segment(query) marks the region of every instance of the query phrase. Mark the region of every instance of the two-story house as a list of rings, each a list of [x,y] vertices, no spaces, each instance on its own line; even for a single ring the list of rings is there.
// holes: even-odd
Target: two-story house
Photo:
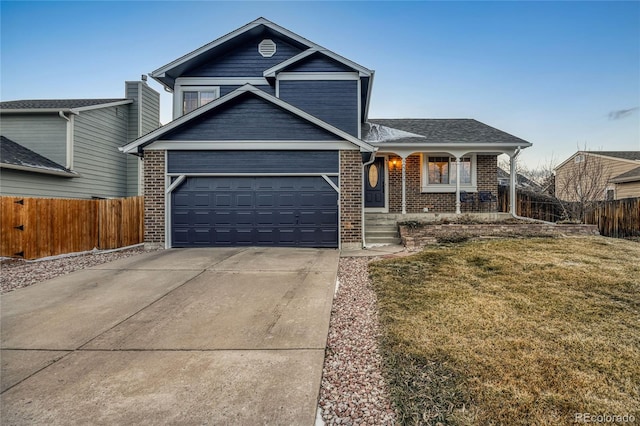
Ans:
[[[123,155],[117,148],[159,127],[159,93],[151,88],[145,81],[130,81],[125,83],[125,96],[121,98],[101,99],[49,99],[5,101],[0,103],[0,195],[64,198],[104,198],[134,196],[142,193],[142,167],[140,158]]]
[[[123,147],[124,152],[144,157],[144,175],[147,243],[169,247],[253,245],[329,247],[358,247],[363,245],[365,211],[407,213],[429,211],[461,212],[460,192],[497,192],[497,155],[504,153],[514,157],[531,143],[471,119],[412,119],[370,120],[368,116],[374,72],[265,19],[260,18],[155,70],[150,75],[173,93],[173,121]]]

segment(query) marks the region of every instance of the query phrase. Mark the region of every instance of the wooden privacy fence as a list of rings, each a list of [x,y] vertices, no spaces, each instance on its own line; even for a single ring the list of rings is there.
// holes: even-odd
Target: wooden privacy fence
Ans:
[[[0,256],[33,259],[49,256],[97,249],[112,249],[142,243],[144,238],[144,204],[142,196],[117,199],[90,200],[13,197],[2,196],[0,200]]]
[[[551,222],[555,222],[562,219],[563,214],[562,207],[559,201],[550,195],[541,194],[517,190],[516,193],[516,214],[520,216]],[[505,186],[498,186],[498,210],[504,212],[509,212],[509,187]]]
[[[640,237],[640,198],[629,198],[625,199],[608,201],[602,203],[585,214],[585,223],[598,225],[600,235],[619,238],[634,237]]]

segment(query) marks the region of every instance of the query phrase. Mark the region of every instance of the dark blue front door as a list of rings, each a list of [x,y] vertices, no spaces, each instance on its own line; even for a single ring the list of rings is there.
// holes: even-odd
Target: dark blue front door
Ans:
[[[385,162],[384,158],[376,158],[373,163],[366,167],[364,172],[365,190],[365,207],[385,207],[385,184],[384,180],[385,174]]]

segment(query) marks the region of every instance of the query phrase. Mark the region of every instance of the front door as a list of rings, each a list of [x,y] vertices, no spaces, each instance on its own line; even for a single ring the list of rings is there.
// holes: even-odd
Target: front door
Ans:
[[[385,208],[385,184],[384,180],[385,176],[385,158],[379,157],[374,160],[374,162],[366,167],[364,172],[365,188],[365,208]]]

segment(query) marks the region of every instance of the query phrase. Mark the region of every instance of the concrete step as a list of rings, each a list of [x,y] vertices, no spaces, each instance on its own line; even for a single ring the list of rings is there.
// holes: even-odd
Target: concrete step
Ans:
[[[374,244],[400,244],[401,242],[400,238],[380,237],[373,237],[367,236],[365,237],[366,243],[367,245]]]
[[[366,230],[365,235],[367,238],[370,237],[380,237],[399,238],[399,233],[395,230],[380,230],[377,229],[373,230]]]

